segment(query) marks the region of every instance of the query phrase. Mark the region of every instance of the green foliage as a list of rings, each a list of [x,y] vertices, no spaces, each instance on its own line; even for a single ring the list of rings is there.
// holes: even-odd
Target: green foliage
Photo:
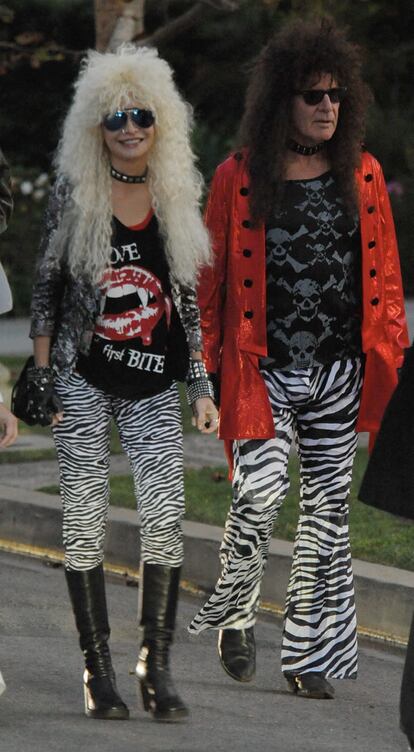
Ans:
[[[78,72],[79,56],[75,51],[94,46],[93,3],[82,0],[13,0],[13,20],[3,25],[0,18],[0,40],[16,44],[16,51],[0,55],[0,72],[7,73],[1,77],[2,105],[0,112],[0,127],[2,147],[12,163],[49,170],[51,155],[57,143],[61,123],[64,117],[71,94],[72,83]]]
[[[388,104],[383,111],[377,101],[371,108],[366,141],[370,150],[382,164],[385,176],[388,182],[395,223],[398,237],[405,293],[410,295],[414,295],[414,277],[413,273],[414,251],[412,239],[414,235],[414,214],[412,210],[414,197],[414,133],[412,127],[412,123],[414,119],[414,105],[410,99],[403,110]]]
[[[222,132],[212,129],[207,123],[199,121],[196,125],[193,135],[193,144],[195,153],[199,156],[199,168],[204,176],[207,184],[211,181],[214,171],[218,164],[226,157],[233,147],[234,143],[234,139]]]
[[[13,184],[14,212],[8,229],[1,239],[1,259],[13,290],[14,304],[13,315],[18,316],[27,315],[29,310],[34,269],[40,238],[42,222],[47,196],[49,180],[46,173],[40,173],[38,169],[13,168],[12,172]],[[22,190],[31,191],[25,194]]]
[[[403,280],[405,295],[414,296],[414,246],[413,242],[414,234],[414,214],[413,210],[414,202],[414,176],[401,179],[401,186],[404,193],[400,196],[396,196],[392,197],[392,201],[394,217],[398,237]]]
[[[200,167],[208,182],[217,164],[234,145],[241,117],[248,71],[260,48],[279,27],[291,18],[330,14],[342,25],[347,26],[350,38],[365,50],[364,74],[375,95],[375,103],[370,112],[366,145],[382,163],[386,180],[402,185],[402,194],[392,195],[407,293],[414,294],[413,255],[414,215],[412,211],[414,151],[412,80],[414,76],[414,43],[411,30],[414,24],[414,4],[401,0],[361,0],[351,3],[346,0],[243,0],[237,13],[222,14],[212,12],[195,28],[175,38],[160,48],[160,52],[174,68],[178,85],[194,107],[197,126],[194,137],[195,148],[200,157]],[[74,52],[86,49],[94,44],[93,0],[13,0],[13,5],[6,0],[5,7],[12,6],[13,16],[0,16],[0,41],[19,41],[27,53],[17,57],[6,75],[1,77],[3,101],[8,104],[0,109],[1,145],[12,164],[40,170],[50,170],[51,157],[57,145],[60,127],[70,99],[72,83],[78,72],[79,57]],[[27,311],[28,290],[30,283],[24,280],[24,273],[32,268],[38,240],[40,204],[26,211],[18,206],[9,235],[2,238],[2,248],[8,247],[8,267],[21,260],[24,267],[17,277],[18,313]],[[149,34],[166,21],[177,17],[189,7],[188,0],[173,0],[167,3],[146,2],[146,28]],[[53,49],[59,54],[53,59]]]

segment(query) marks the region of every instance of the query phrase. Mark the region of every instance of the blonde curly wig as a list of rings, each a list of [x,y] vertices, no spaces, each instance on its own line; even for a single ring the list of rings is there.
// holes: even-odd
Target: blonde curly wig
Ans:
[[[82,64],[81,71],[75,86],[75,95],[64,124],[62,137],[55,158],[58,173],[67,177],[72,189],[72,200],[58,234],[59,246],[69,248],[68,261],[72,274],[86,273],[97,283],[109,262],[112,231],[111,183],[109,153],[104,143],[101,124],[105,115],[121,108],[129,101],[136,101],[141,106],[155,113],[155,140],[148,159],[149,176],[148,181],[155,213],[158,219],[172,276],[181,284],[195,284],[198,268],[210,260],[209,238],[200,215],[200,205],[203,183],[202,178],[195,166],[195,160],[190,144],[190,133],[192,125],[192,110],[180,95],[174,83],[172,70],[165,60],[161,59],[155,49],[123,44],[115,53],[90,52]]]

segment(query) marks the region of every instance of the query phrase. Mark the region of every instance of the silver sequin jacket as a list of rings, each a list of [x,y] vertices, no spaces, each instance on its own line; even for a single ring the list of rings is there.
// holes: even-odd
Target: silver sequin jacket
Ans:
[[[79,352],[88,353],[100,307],[101,293],[98,286],[91,283],[86,276],[73,277],[69,269],[62,249],[56,249],[53,240],[60,223],[65,209],[71,200],[71,188],[66,178],[58,177],[51,193],[44,220],[44,229],[41,242],[39,258],[36,269],[31,308],[31,324],[30,337],[47,336],[52,337],[51,364],[57,373],[68,374],[74,370]],[[202,350],[200,319],[195,290],[190,287],[181,285],[171,277],[172,297],[182,323],[190,352]]]

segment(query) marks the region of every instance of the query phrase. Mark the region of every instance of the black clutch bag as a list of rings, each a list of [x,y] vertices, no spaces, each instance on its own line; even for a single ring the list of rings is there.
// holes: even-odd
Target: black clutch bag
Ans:
[[[34,365],[34,359],[31,355],[27,360],[13,388],[11,398],[11,410],[15,416],[29,425],[36,425],[37,420],[30,416],[28,409],[29,396],[28,373],[28,369]]]

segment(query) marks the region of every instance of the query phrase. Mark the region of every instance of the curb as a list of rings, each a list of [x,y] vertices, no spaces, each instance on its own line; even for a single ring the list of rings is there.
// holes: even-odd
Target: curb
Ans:
[[[399,644],[407,643],[414,601],[414,572],[361,561],[353,560],[359,632],[363,635]],[[46,548],[62,552],[61,537],[61,497],[4,485],[0,489],[0,536],[6,544],[27,544],[33,551],[37,548]],[[219,548],[222,537],[222,528],[188,521],[183,521],[185,556],[182,576],[195,589],[211,593],[219,572]],[[113,507],[109,512],[105,549],[106,563],[110,566],[127,568],[136,570],[139,562],[139,530],[136,513],[131,510]],[[282,613],[290,571],[293,543],[272,538],[268,562],[262,586],[262,598],[265,609],[278,614]]]

